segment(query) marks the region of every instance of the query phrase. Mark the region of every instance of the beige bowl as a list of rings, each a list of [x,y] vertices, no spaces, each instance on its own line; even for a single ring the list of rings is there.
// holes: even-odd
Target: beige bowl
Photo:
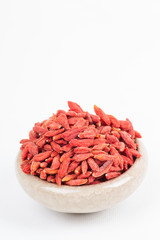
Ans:
[[[21,158],[19,152],[16,163],[16,171],[18,179],[21,185],[26,192],[34,199],[45,205],[47,207],[53,210],[61,212],[74,213],[87,213],[100,211],[109,208],[113,206],[117,203],[128,197],[132,193],[133,193],[140,184],[144,176],[146,170],[147,164],[147,158],[146,151],[142,142],[138,140],[139,147],[139,151],[143,157],[137,158],[133,166],[127,171],[120,176],[110,181],[94,185],[86,186],[78,186],[73,187],[69,186],[58,186],[55,184],[49,183],[31,175],[24,174],[20,168]]]

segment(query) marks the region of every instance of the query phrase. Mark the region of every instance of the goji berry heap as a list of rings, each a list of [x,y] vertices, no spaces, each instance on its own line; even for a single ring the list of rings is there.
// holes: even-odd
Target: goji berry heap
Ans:
[[[136,142],[136,138],[141,138],[140,133],[134,130],[132,123],[129,119],[123,121],[118,119],[111,115],[106,114],[103,110],[95,105],[94,106],[95,115],[83,110],[78,104],[70,101],[68,101],[69,111],[59,110],[48,119],[41,122],[35,123],[34,127],[29,133],[29,139],[23,139],[20,141],[21,145],[21,160],[22,158],[21,168],[24,173],[36,176],[43,180],[59,185],[69,185],[71,186],[88,185],[101,183],[117,177],[129,169],[133,164],[135,160],[142,155],[138,152],[138,145]]]

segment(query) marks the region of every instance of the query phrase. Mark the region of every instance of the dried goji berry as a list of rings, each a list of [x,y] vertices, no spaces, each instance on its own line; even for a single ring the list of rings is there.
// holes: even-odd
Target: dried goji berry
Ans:
[[[104,153],[100,154],[94,155],[94,159],[95,158],[101,161],[114,160],[115,158],[115,157],[109,154],[102,154]]]
[[[46,137],[43,136],[41,137],[36,141],[36,145],[41,148],[45,145],[46,141]]]
[[[66,111],[62,110],[57,110],[56,116],[58,117],[60,114],[66,114]]]
[[[49,175],[47,178],[47,181],[50,182],[55,183],[56,181],[54,176],[53,175]]]
[[[83,112],[82,108],[76,103],[71,101],[68,101],[68,105],[70,109],[71,110],[76,112],[79,113]]]
[[[83,160],[81,165],[82,171],[82,173],[85,174],[86,174],[86,173],[88,169],[88,165],[85,159],[84,162]]]
[[[49,130],[57,130],[61,128],[61,124],[60,124],[56,122],[52,122],[51,125],[50,123],[48,127],[51,129]]]
[[[95,146],[91,149],[94,150],[102,150],[107,146],[110,144],[103,143],[102,144],[94,145]]]
[[[92,118],[92,122],[98,123],[100,120],[99,116],[92,114],[90,114],[91,118]]]
[[[66,111],[66,115],[69,117],[73,117],[77,116],[77,113],[75,111],[71,111],[71,110],[67,112]]]
[[[26,159],[29,151],[28,145],[27,144],[23,150],[22,149],[21,157],[23,161]]]
[[[68,173],[70,173],[74,171],[80,163],[75,161],[72,161],[74,162],[70,162],[72,163],[70,164],[68,169]],[[80,168],[81,168],[81,167],[80,166]]]
[[[105,154],[107,153],[103,150],[92,150],[92,153],[94,156],[100,154]]]
[[[62,182],[60,177],[57,173],[56,175],[56,179],[55,177],[57,185],[60,186],[61,186]]]
[[[21,164],[21,168],[24,173],[29,174],[30,174],[31,170],[30,172],[30,164],[26,163],[28,164],[25,164],[23,167]]]
[[[72,186],[76,186],[83,185],[87,183],[88,179],[76,179],[68,181],[67,180],[66,184]]]
[[[36,171],[37,175],[38,174],[42,173],[40,172],[44,170],[42,168],[38,168]]]
[[[46,172],[43,170],[40,172],[40,178],[44,180],[46,180],[47,176]]]
[[[133,140],[135,137],[135,132],[133,128],[133,126],[130,120],[127,118],[126,121],[128,121],[130,125],[130,127],[128,131],[128,132]]]
[[[126,147],[124,151],[124,152],[129,159],[131,159],[131,160],[133,164],[133,157],[131,152],[130,152],[128,147]]]
[[[106,143],[106,139],[100,138],[98,139],[94,139],[92,146],[93,145],[98,145],[99,144]],[[90,145],[90,146],[91,146],[91,145]]]
[[[78,118],[78,119],[74,125],[73,125],[72,129],[77,129],[85,126],[86,120],[82,118]],[[87,125],[88,125],[88,124],[87,123]]]
[[[126,163],[130,165],[130,166],[133,165],[133,160],[123,155],[120,156],[123,158],[124,163]]]
[[[60,162],[63,162],[63,160],[66,160],[64,159],[69,158],[73,156],[74,154],[74,150],[73,149],[67,152],[62,154],[60,160]]]
[[[133,140],[130,136],[129,133],[125,132],[126,131],[121,131],[120,134],[125,143],[130,147],[134,149],[136,149],[136,145]]]
[[[77,167],[76,167],[74,171],[76,175],[79,175],[81,172],[81,165]]]
[[[134,130],[131,120],[127,119],[125,121],[119,120],[113,116],[105,113],[103,110],[95,105],[94,108],[96,115],[90,113],[82,110],[82,108],[76,103],[68,101],[69,111],[59,110],[45,121],[35,123],[33,128],[29,133],[29,139],[23,139],[20,141],[21,145],[21,160],[22,158],[21,168],[24,173],[36,176],[51,183],[55,183],[59,186],[64,185],[69,185],[73,186],[97,184],[119,176],[130,168],[134,163],[137,158],[141,157],[136,140],[136,138],[141,138],[141,134]]]
[[[51,175],[54,174],[55,174],[59,171],[57,169],[45,168],[44,171],[46,173]]]
[[[105,134],[108,133],[109,134],[110,133],[112,128],[110,127],[112,126],[102,126],[100,132],[101,134]]]
[[[99,171],[99,165],[95,162],[93,158],[89,158],[88,161],[88,163],[90,167],[93,171]]]
[[[82,132],[78,135],[80,139],[81,138],[91,138],[91,139],[96,137],[97,133],[97,130],[95,128],[91,128],[91,127],[87,129],[83,132]]]
[[[129,130],[130,126],[130,123],[129,122],[125,120],[126,121],[120,120],[120,128],[125,131],[128,130]]]
[[[107,180],[112,179],[121,175],[121,173],[119,172],[110,172],[106,174],[105,175],[105,176]]]
[[[91,152],[91,149],[87,147],[77,147],[75,148],[74,149],[74,153],[87,153]]]
[[[113,146],[121,152],[123,152],[125,148],[125,146],[124,142],[116,142],[111,145]]]
[[[31,172],[35,172],[40,166],[40,162],[36,162],[32,161],[30,168]]]
[[[104,135],[106,136],[107,143],[111,143],[109,144],[115,143],[119,141],[118,138],[113,135],[108,134]]]
[[[109,172],[117,172],[123,170],[119,167],[117,167],[111,166],[109,170]]]
[[[113,162],[112,160],[110,160],[106,161],[100,168],[99,171],[95,172],[93,172],[92,176],[95,177],[99,177],[107,173],[109,170]]]
[[[58,169],[60,165],[60,155],[59,154],[57,155],[53,158],[52,163],[50,168],[53,169]]]
[[[29,136],[30,140],[35,141],[33,140],[37,139],[37,133],[32,130],[29,132]]]
[[[67,117],[66,118],[66,114],[62,113],[58,115],[60,116],[57,117],[57,121],[67,130],[70,129]]]
[[[42,161],[51,156],[51,151],[45,151],[47,152],[40,153],[36,155],[33,157],[33,161]]]
[[[78,176],[77,179],[81,179],[88,178],[92,173],[93,172],[89,171],[84,174],[83,173]]]
[[[85,147],[88,147],[93,145],[94,144],[94,140],[92,139],[73,139],[69,142],[71,146],[76,147],[83,147],[81,146]]]
[[[73,139],[78,136],[79,133],[85,130],[86,127],[79,127],[81,128],[76,128],[68,130],[62,134],[62,137],[65,139],[63,140],[70,141],[72,139]]]
[[[110,119],[108,115],[103,112],[103,110],[95,105],[94,106],[94,110],[97,116],[98,115],[100,118],[101,119],[107,124],[105,125],[110,125],[111,121],[110,123]]]
[[[47,144],[46,143],[43,147],[44,150],[47,151],[52,151],[52,149],[51,145]]]
[[[27,143],[27,145],[29,141],[30,142],[32,141],[28,139],[22,139],[20,142],[20,144],[24,145],[22,144]]]
[[[53,159],[53,157],[48,157],[50,158],[45,159],[45,162],[49,164],[52,163]],[[57,154],[57,153],[56,152],[56,154]],[[51,153],[51,155],[52,155],[52,154]]]
[[[45,133],[44,136],[48,137],[52,137],[57,135],[63,132],[64,132],[64,128],[60,128],[62,129],[52,130],[51,130]]]
[[[120,135],[118,131],[112,131],[111,134],[118,138],[119,139],[120,139]]]
[[[92,122],[92,117],[91,116],[87,111],[86,113],[86,120],[87,118],[90,124],[92,124],[93,120]]]
[[[58,173],[59,177],[62,178],[66,175],[67,175],[68,168],[71,160],[70,158],[65,158],[67,159],[64,159],[59,168]]]
[[[52,149],[58,153],[62,153],[63,152],[60,145],[53,141],[51,143]]]
[[[74,156],[72,158],[73,160],[78,161],[82,161],[88,159],[88,158],[93,156],[93,154],[91,153],[86,153],[82,154],[74,154]]]
[[[64,140],[62,139],[56,140],[54,139],[56,136],[53,138],[54,141],[60,145],[67,145],[67,141]],[[64,150],[62,149],[64,151]],[[58,136],[58,135],[57,135]],[[63,148],[63,147],[62,147]]]
[[[48,165],[48,163],[46,162],[41,162],[40,165],[41,168],[46,168]]]
[[[138,138],[142,138],[141,134],[137,131],[135,131],[135,137]]]
[[[130,153],[137,158],[141,157],[141,155],[137,150],[133,149],[129,149]]]
[[[95,178],[91,175],[92,176],[89,176],[87,184],[90,184],[94,182]]]
[[[62,180],[62,182],[65,182],[76,178],[78,176],[75,174],[69,174],[65,176]]]
[[[70,144],[68,144],[64,145],[62,148],[61,146],[62,151],[68,152],[69,151],[73,148],[72,147]]]
[[[113,127],[118,128],[120,127],[120,123],[118,119],[111,115],[108,115],[109,118]]]
[[[33,132],[34,131],[39,134],[42,135],[47,132],[47,128],[46,128],[39,126],[34,126],[33,128]]]

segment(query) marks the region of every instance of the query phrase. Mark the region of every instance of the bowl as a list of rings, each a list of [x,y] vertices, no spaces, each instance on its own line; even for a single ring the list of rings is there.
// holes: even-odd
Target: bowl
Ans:
[[[28,195],[37,201],[49,208],[56,211],[70,213],[88,213],[101,211],[105,209],[109,208],[113,206],[119,202],[125,199],[131,194],[135,191],[142,181],[144,177],[146,171],[147,165],[147,156],[145,148],[141,140],[137,140],[139,147],[139,151],[142,156],[136,160],[132,166],[128,170],[118,177],[103,183],[95,184],[97,185],[79,186],[59,186],[55,184],[44,181],[37,177],[23,173],[20,167],[21,159],[21,152],[19,152],[16,162],[16,174],[20,183],[22,187]]]

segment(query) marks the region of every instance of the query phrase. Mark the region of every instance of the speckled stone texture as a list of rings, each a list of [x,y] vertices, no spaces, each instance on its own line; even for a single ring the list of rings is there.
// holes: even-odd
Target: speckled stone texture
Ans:
[[[147,155],[144,146],[140,140],[138,140],[139,147],[139,151],[143,156],[137,159],[132,167],[127,171],[120,176],[110,181],[94,185],[86,186],[77,186],[73,187],[69,186],[58,186],[55,184],[49,183],[40,179],[40,178],[30,175],[24,174],[20,168],[21,158],[21,152],[19,152],[16,162],[16,171],[17,177],[22,187],[29,196],[41,203],[47,207],[53,210],[61,212],[74,213],[87,213],[100,211],[109,208],[113,206],[117,203],[128,197],[132,193],[133,193],[143,180],[146,171],[147,165]]]

